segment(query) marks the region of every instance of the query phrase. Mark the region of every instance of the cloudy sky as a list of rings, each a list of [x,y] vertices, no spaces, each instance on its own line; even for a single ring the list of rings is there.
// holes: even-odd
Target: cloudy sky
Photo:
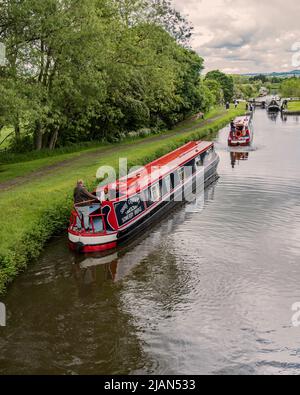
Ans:
[[[192,46],[199,54],[205,58],[206,71],[217,68],[230,73],[258,72],[279,71],[288,71],[300,68],[300,0],[173,0],[177,7],[193,24],[195,29]]]

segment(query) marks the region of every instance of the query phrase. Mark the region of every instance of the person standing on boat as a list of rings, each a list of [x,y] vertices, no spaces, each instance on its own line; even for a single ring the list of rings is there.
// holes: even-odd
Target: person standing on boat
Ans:
[[[230,126],[231,124],[231,131],[233,135],[234,136],[235,136],[236,128],[236,126],[234,120],[232,120]]]
[[[85,230],[88,231],[90,226],[90,221],[89,217],[90,213],[90,209],[92,205],[92,203],[98,200],[99,200],[96,196],[90,193],[86,188],[83,180],[79,180],[74,190],[74,202],[77,212],[81,215],[81,219],[83,222]],[[77,227],[81,227],[79,222]]]
[[[108,187],[105,187],[101,192],[100,199],[99,197],[100,202],[105,202],[110,200],[110,196]],[[116,193],[117,195],[117,190]]]

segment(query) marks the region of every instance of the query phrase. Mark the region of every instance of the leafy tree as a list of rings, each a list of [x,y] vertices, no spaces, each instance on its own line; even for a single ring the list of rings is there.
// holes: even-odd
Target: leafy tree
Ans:
[[[207,74],[205,80],[214,80],[218,82],[221,86],[223,90],[224,96],[225,101],[232,101],[234,94],[234,85],[233,78],[230,76],[225,74],[218,70],[215,70],[208,73]]]
[[[14,125],[17,145],[21,148],[20,129],[27,132],[36,150],[83,141],[98,139],[114,140],[125,133],[145,127],[156,128],[169,127],[191,114],[208,108],[221,98],[215,81],[213,94],[200,79],[200,74],[203,69],[203,59],[187,46],[193,28],[173,7],[169,0],[42,0],[0,0],[0,40],[6,43],[8,64],[5,69],[0,69],[0,124]],[[222,90],[227,86],[223,80]]]
[[[204,84],[212,95],[211,99],[212,103],[210,104],[215,105],[219,105],[223,103],[224,101],[224,95],[222,87],[220,83],[216,80],[210,79],[206,79],[204,82]]]
[[[267,76],[263,74],[261,74],[250,78],[249,80],[253,82],[258,82],[258,81],[262,83],[263,84],[265,84],[268,80]]]
[[[283,81],[280,89],[282,96],[287,97],[300,97],[300,79],[298,78],[291,78]]]

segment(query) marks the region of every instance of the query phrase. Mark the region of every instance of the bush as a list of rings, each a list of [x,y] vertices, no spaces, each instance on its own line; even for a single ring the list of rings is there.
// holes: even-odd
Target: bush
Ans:
[[[21,136],[18,140],[15,138],[11,139],[9,150],[14,153],[23,153],[30,152],[34,149],[33,140],[31,136],[27,135],[25,136]]]

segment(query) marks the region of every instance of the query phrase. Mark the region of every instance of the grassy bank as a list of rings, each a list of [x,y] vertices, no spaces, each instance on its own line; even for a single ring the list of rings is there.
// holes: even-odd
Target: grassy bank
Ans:
[[[192,128],[196,128],[205,122],[209,122],[215,118],[224,115],[225,111],[223,107],[220,107],[213,109],[205,115],[205,120],[200,119],[195,121],[189,120],[183,122],[171,130],[146,137],[129,137],[118,143],[111,144],[107,143],[99,142],[82,143],[61,148],[52,151],[48,150],[21,154],[16,154],[7,152],[0,154],[0,184],[15,178],[29,175],[34,172],[50,166],[56,166],[63,162],[68,162],[87,154],[91,154],[95,152],[101,155],[112,149],[118,150],[126,145],[134,143],[138,143],[145,140],[150,141],[161,135],[165,137],[172,134],[182,133]]]
[[[290,112],[299,112],[300,114],[300,101],[296,101],[294,102],[290,102],[288,103],[288,107],[287,111]]]
[[[69,215],[72,205],[72,191],[77,178],[84,178],[91,187],[96,184],[95,174],[98,168],[103,165],[118,167],[119,157],[128,158],[130,165],[142,165],[176,148],[190,140],[203,139],[210,139],[235,116],[242,115],[244,108],[243,104],[236,110],[232,109],[217,120],[207,125],[202,126],[191,132],[181,132],[180,127],[175,135],[166,136],[163,140],[152,141],[148,139],[143,140],[140,144],[120,144],[115,151],[110,150],[100,153],[98,157],[81,156],[74,165],[67,168],[58,168],[54,174],[48,174],[25,184],[0,193],[0,209],[2,214],[0,220],[0,293],[4,292],[6,286],[30,261],[38,256],[47,240],[55,233],[64,229],[67,225]]]

